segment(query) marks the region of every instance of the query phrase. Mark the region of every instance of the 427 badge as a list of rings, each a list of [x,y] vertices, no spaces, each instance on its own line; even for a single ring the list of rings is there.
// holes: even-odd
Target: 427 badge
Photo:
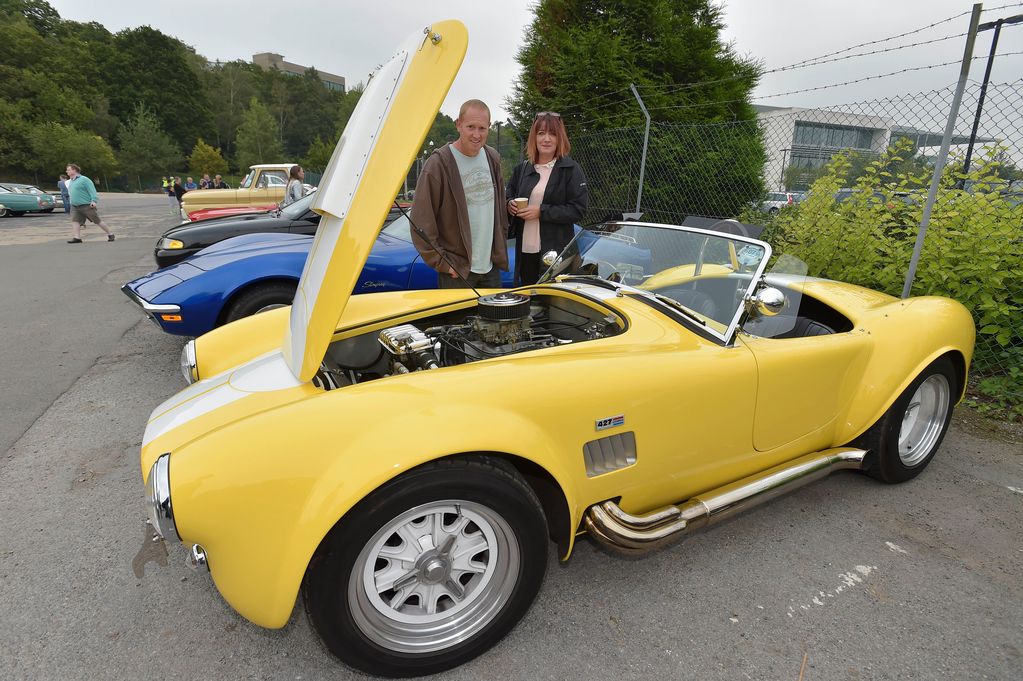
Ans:
[[[624,425],[624,414],[620,414],[615,416],[598,419],[595,423],[597,431],[613,428]]]

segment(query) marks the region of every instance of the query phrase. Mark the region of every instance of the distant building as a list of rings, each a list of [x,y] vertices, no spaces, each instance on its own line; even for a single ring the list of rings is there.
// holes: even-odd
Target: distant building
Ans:
[[[767,187],[780,192],[794,187],[785,187],[786,170],[792,167],[813,170],[827,164],[836,153],[843,150],[879,155],[900,137],[912,140],[915,149],[941,146],[942,133],[896,124],[892,118],[823,109],[754,105],[763,136],[767,156],[764,172]],[[969,135],[953,135],[951,145],[967,144]],[[977,142],[991,142],[993,138],[977,137]]]
[[[304,66],[285,61],[282,55],[274,53],[259,53],[252,56],[252,63],[266,70],[276,69],[285,74],[300,76],[305,74],[309,67]],[[316,69],[318,75],[325,87],[331,90],[343,93],[346,91],[345,78]]]

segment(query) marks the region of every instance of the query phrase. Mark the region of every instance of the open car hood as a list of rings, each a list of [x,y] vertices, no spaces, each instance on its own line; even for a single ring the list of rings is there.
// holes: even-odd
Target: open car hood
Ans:
[[[442,21],[412,36],[390,60],[381,66],[371,79],[341,137],[323,177],[312,209],[322,216],[297,289],[283,343],[283,356],[296,379],[308,382],[317,371],[366,260],[404,178],[430,128],[466,53],[468,36],[465,26],[457,20]]]

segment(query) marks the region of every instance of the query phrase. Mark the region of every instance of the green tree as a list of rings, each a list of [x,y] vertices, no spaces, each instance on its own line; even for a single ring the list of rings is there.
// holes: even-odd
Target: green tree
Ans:
[[[228,165],[219,150],[206,143],[200,138],[193,149],[189,159],[189,168],[192,175],[197,177],[207,173],[212,176],[218,174],[226,174],[228,170]]]
[[[253,65],[238,61],[221,64],[208,64],[202,72],[202,82],[210,100],[214,126],[214,133],[211,138],[219,149],[229,156],[233,154],[236,134],[241,122],[246,103],[257,93],[257,86],[260,75],[254,71]]]
[[[560,111],[572,140],[604,130],[642,127],[646,120],[629,87],[634,84],[655,123],[732,125],[727,135],[713,135],[727,143],[728,151],[746,154],[742,166],[729,168],[719,151],[705,145],[687,146],[695,135],[674,128],[649,147],[660,155],[658,173],[648,173],[643,196],[651,201],[670,201],[670,184],[681,181],[688,186],[702,188],[682,207],[674,200],[676,210],[707,215],[733,215],[761,195],[764,152],[750,96],[758,77],[759,64],[736,55],[732,47],[721,40],[722,8],[708,0],[541,0],[535,11],[535,17],[517,57],[522,70],[508,101],[512,119],[524,138],[537,111]],[[616,157],[604,156],[601,164],[577,156],[588,175],[597,175],[598,165],[614,165],[602,170],[603,184],[590,183],[591,196],[635,183],[638,169],[633,161],[643,146],[641,135],[638,148],[623,146]],[[644,209],[669,210],[672,205],[652,203]],[[727,169],[727,184],[715,175]]]
[[[336,142],[325,142],[317,135],[305,154],[301,159],[300,163],[305,169],[323,173],[328,164],[335,148]]]
[[[147,26],[121,31],[115,37],[116,55],[108,67],[113,86],[108,93],[112,113],[122,119],[128,118],[138,102],[143,102],[154,112],[162,127],[180,148],[191,148],[197,138],[212,131],[212,118],[209,101],[194,68],[190,50],[181,42]]]
[[[339,103],[339,107],[336,119],[336,131],[338,138],[344,130],[364,90],[363,84],[359,83],[347,91]]]
[[[154,113],[143,104],[139,102],[127,123],[119,128],[118,139],[120,149],[118,155],[123,172],[129,175],[157,174],[179,166],[182,159],[181,151],[161,127]]]
[[[248,109],[243,113],[242,122],[238,130],[236,141],[237,154],[236,158],[239,169],[245,169],[254,164],[265,162],[281,162],[283,153],[278,131],[277,123],[265,105],[254,97],[250,100]]]
[[[79,130],[71,126],[53,122],[47,122],[33,125],[28,132],[29,145],[32,155],[25,163],[25,167],[31,170],[55,175],[62,172],[67,163],[75,163],[81,166],[83,173],[89,176],[95,181],[99,178],[109,176],[117,171],[117,161],[110,145],[100,137],[92,133]]]

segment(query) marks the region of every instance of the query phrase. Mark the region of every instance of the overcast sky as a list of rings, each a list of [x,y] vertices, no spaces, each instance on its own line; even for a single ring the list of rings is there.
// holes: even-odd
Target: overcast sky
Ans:
[[[458,18],[469,27],[469,53],[441,111],[454,117],[461,101],[476,96],[490,104],[496,121],[506,118],[505,100],[520,70],[515,57],[532,17],[533,0],[473,1],[455,0],[378,0],[374,2],[339,2],[335,0],[176,0],[172,2],[141,2],[137,0],[106,0],[90,3],[77,0],[49,0],[63,18],[99,22],[112,31],[148,24],[192,46],[210,60],[249,60],[257,52],[280,52],[286,60],[343,76],[351,86],[363,80],[410,34],[439,19]],[[972,9],[972,3],[961,0],[727,0],[724,4],[725,36],[740,54],[762,59],[767,70],[920,28]],[[902,69],[961,60],[965,38],[958,37],[924,46],[767,75],[756,90],[757,103],[784,106],[826,106],[931,90],[954,84],[959,74],[958,64],[824,90],[777,97],[763,96],[848,81]],[[866,51],[962,33],[968,28],[969,14],[904,38],[855,51]],[[992,77],[993,82],[1016,81],[1023,72],[1023,54],[998,58]],[[997,53],[1023,52],[1023,24],[1003,28]],[[1023,2],[986,2],[982,22],[1023,13]],[[992,30],[979,35],[974,55],[987,57]],[[973,61],[970,78],[982,79],[984,59]]]

